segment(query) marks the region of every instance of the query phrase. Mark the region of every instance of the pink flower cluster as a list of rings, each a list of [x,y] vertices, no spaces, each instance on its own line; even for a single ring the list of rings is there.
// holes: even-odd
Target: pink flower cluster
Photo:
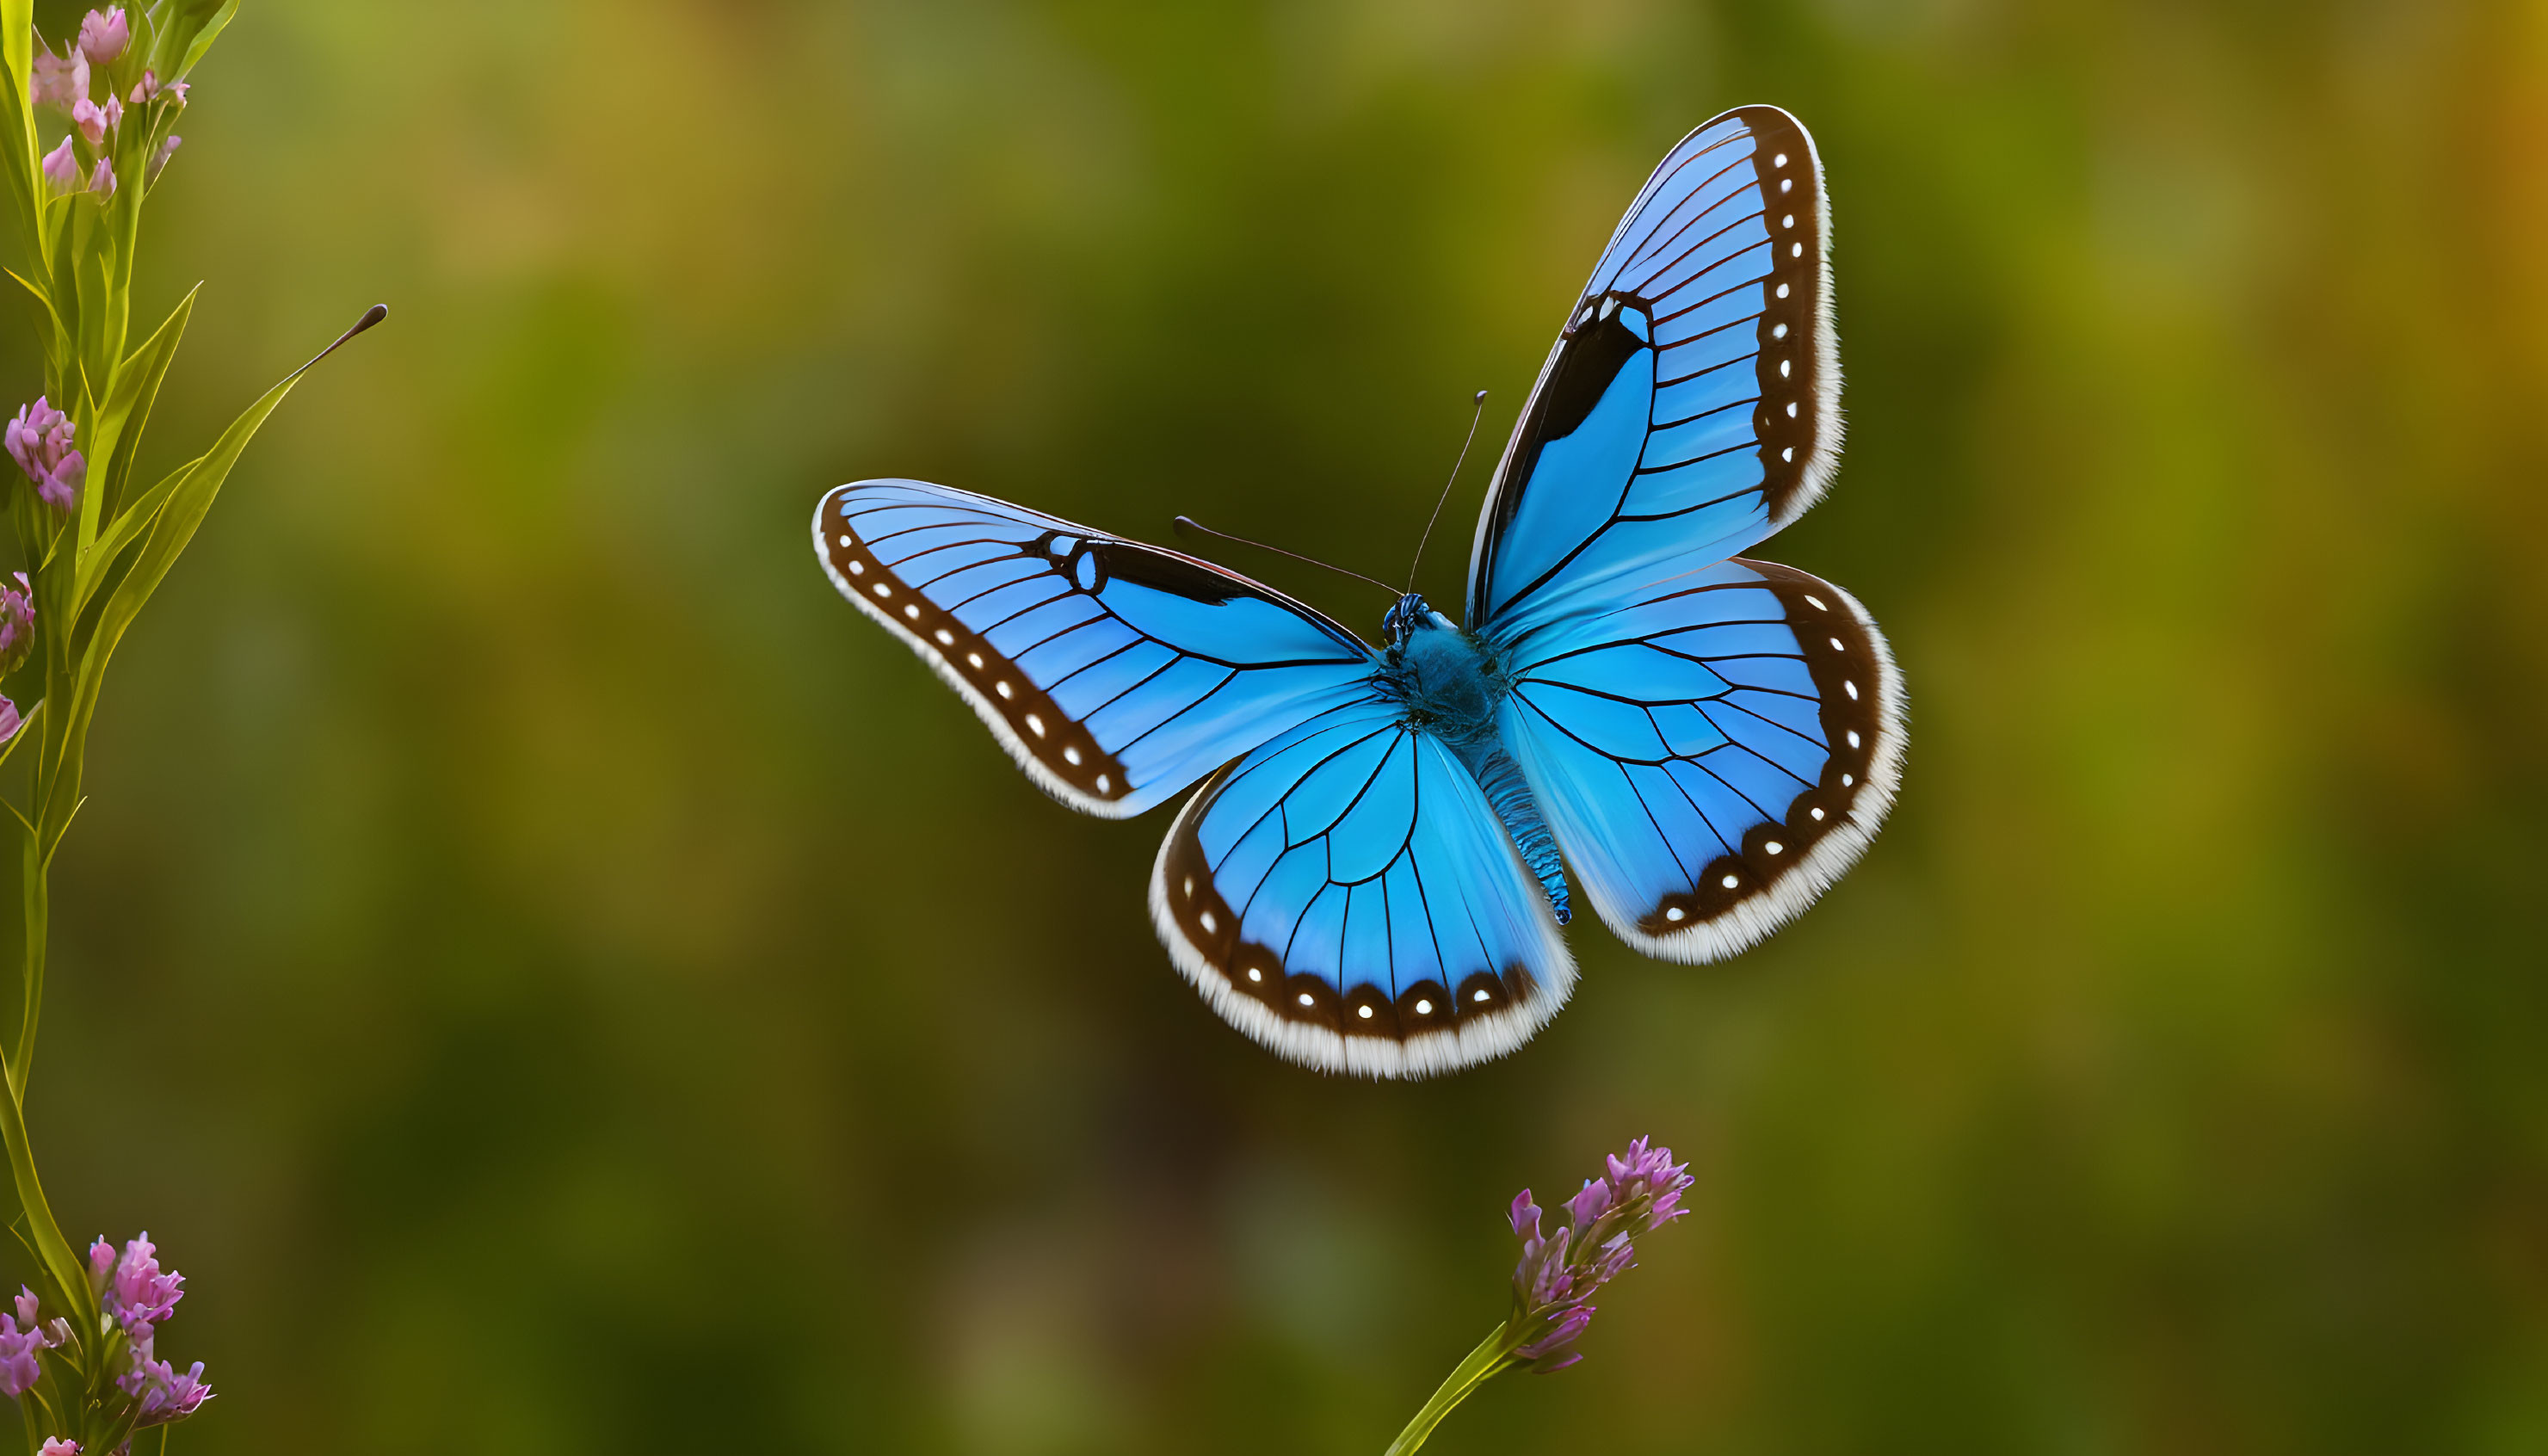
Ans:
[[[162,1269],[155,1256],[156,1247],[144,1229],[141,1235],[129,1241],[121,1254],[102,1236],[90,1248],[91,1282],[99,1288],[104,1310],[125,1325],[137,1347],[148,1342],[151,1326],[168,1320],[183,1297],[183,1275]]]
[[[89,11],[80,24],[77,39],[57,54],[40,44],[33,58],[30,81],[30,103],[68,112],[75,130],[43,158],[43,171],[57,194],[89,193],[102,202],[112,199],[118,183],[107,139],[119,130],[128,102],[117,97],[111,85],[102,104],[91,98],[92,78],[123,55],[131,44],[131,28],[123,6]],[[164,96],[181,108],[186,104],[188,84],[182,81],[162,85],[147,67],[130,92],[129,105],[144,109]],[[145,180],[153,182],[182,139],[170,134],[145,163]],[[76,139],[84,139],[94,160],[84,179]]]
[[[35,614],[32,587],[26,572],[13,573],[17,586],[0,585],[0,676],[17,671],[32,654],[35,644]],[[0,744],[12,740],[23,725],[22,715],[12,700],[0,694]]]
[[[43,1371],[38,1352],[62,1345],[71,1335],[67,1322],[60,1319],[41,1323],[38,1296],[22,1286],[22,1293],[15,1299],[15,1315],[0,1315],[0,1392],[14,1399],[22,1396],[42,1379]]]
[[[129,1363],[115,1378],[115,1387],[133,1404],[129,1409],[135,1430],[171,1422],[193,1414],[214,1393],[204,1384],[202,1361],[182,1373],[154,1355],[155,1327],[171,1318],[183,1295],[183,1275],[162,1268],[146,1231],[120,1250],[101,1236],[90,1248],[90,1282],[104,1313],[123,1330],[129,1349]],[[23,1287],[11,1314],[0,1315],[0,1391],[13,1399],[23,1397],[44,1379],[43,1352],[68,1343],[72,1330],[66,1319],[42,1321],[39,1296]],[[37,1456],[76,1456],[78,1445],[58,1436],[43,1444]]]
[[[1643,1137],[1630,1144],[1624,1157],[1606,1157],[1604,1177],[1590,1181],[1567,1204],[1568,1224],[1546,1237],[1541,1232],[1542,1212],[1525,1188],[1508,1211],[1513,1231],[1522,1238],[1522,1256],[1513,1275],[1513,1327],[1525,1337],[1515,1351],[1519,1364],[1535,1373],[1552,1373],[1582,1359],[1572,1346],[1596,1313],[1590,1296],[1634,1263],[1634,1238],[1683,1215],[1679,1199],[1693,1181],[1684,1164],[1673,1164],[1670,1148],[1652,1148]]]
[[[32,405],[21,409],[0,433],[7,450],[35,486],[40,500],[65,512],[75,507],[85,472],[85,459],[73,445],[77,425],[63,412],[50,407],[46,398],[41,397]]]
[[[91,1283],[99,1292],[102,1309],[122,1325],[132,1348],[131,1366],[116,1379],[119,1388],[137,1403],[136,1429],[188,1417],[214,1393],[202,1381],[204,1366],[199,1360],[184,1374],[154,1356],[155,1326],[171,1318],[183,1295],[183,1275],[161,1268],[146,1230],[120,1251],[101,1236],[89,1249]]]

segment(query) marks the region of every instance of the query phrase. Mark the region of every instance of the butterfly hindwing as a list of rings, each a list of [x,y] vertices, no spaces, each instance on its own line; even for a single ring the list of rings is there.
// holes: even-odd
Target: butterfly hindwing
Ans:
[[[1575,976],[1544,892],[1527,871],[1475,780],[1440,740],[1406,724],[1403,704],[1372,696],[1302,723],[1219,774],[1183,808],[1157,858],[1150,892],[1152,915],[1178,965],[1223,1017],[1273,1050],[1314,1066],[1376,1075],[1413,1075],[1456,1067],[1511,1050],[1556,1013]]]
[[[1371,671],[1371,651],[1344,628],[1303,604],[1223,568],[968,493],[916,481],[858,482],[827,493],[815,513],[815,549],[840,592],[913,648],[971,703],[995,736],[1039,784],[1070,807],[1108,817],[1128,817],[1161,802],[1246,750],[1361,689]]]
[[[1700,127],[1672,150],[1633,202],[1571,314],[1507,446],[1479,524],[1470,577],[1469,623],[1520,627],[1561,615],[1613,583],[1646,580],[1665,562],[1724,560],[1793,520],[1822,493],[1835,466],[1840,434],[1839,378],[1826,252],[1828,216],[1819,161],[1808,134],[1782,110],[1755,105],[1729,112]]]
[[[1886,642],[1853,597],[1811,575],[1773,563],[1735,559],[1636,593],[1611,609],[1532,632],[1513,649],[1501,727],[1596,909],[1617,934],[1648,955],[1688,961],[1719,959],[1754,944],[1806,907],[1865,849],[1892,800],[1903,743],[1901,689]]]

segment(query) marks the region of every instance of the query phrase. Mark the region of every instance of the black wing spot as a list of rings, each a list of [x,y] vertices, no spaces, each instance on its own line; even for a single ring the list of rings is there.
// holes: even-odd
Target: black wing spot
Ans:
[[[1218,605],[1242,596],[1258,596],[1243,582],[1183,557],[1126,542],[1092,542],[1087,549],[1097,558],[1102,577],[1120,580],[1210,605]]]
[[[1575,433],[1603,397],[1627,362],[1649,344],[1623,323],[1620,309],[1612,308],[1567,333],[1545,387],[1534,400],[1521,433],[1522,444],[1498,490],[1495,537],[1501,537],[1517,511],[1545,444]]]

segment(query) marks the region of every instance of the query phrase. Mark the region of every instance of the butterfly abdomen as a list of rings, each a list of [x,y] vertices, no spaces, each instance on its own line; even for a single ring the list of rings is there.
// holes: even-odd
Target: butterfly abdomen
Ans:
[[[1465,751],[1461,756],[1482,787],[1494,812],[1511,837],[1526,866],[1547,892],[1556,919],[1562,926],[1571,920],[1570,894],[1554,838],[1531,793],[1521,770],[1499,744],[1474,760]]]

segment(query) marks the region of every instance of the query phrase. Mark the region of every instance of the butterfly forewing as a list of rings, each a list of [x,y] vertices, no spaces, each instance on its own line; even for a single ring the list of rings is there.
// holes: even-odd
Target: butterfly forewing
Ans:
[[[1291,598],[1219,567],[968,493],[912,481],[869,481],[837,488],[817,506],[815,548],[840,591],[912,647],[972,704],[994,735],[1044,788],[1074,808],[1109,817],[1130,817],[1166,799],[1244,751],[1361,689],[1371,670],[1371,652],[1346,629]]]
[[[1725,559],[1794,519],[1821,494],[1834,468],[1839,441],[1838,371],[1826,254],[1828,218],[1819,163],[1807,133],[1778,108],[1746,106],[1703,125],[1674,148],[1638,195],[1577,301],[1508,444],[1479,525],[1470,583],[1470,623],[1520,625],[1565,614],[1578,596],[1640,581],[1685,558]]]

